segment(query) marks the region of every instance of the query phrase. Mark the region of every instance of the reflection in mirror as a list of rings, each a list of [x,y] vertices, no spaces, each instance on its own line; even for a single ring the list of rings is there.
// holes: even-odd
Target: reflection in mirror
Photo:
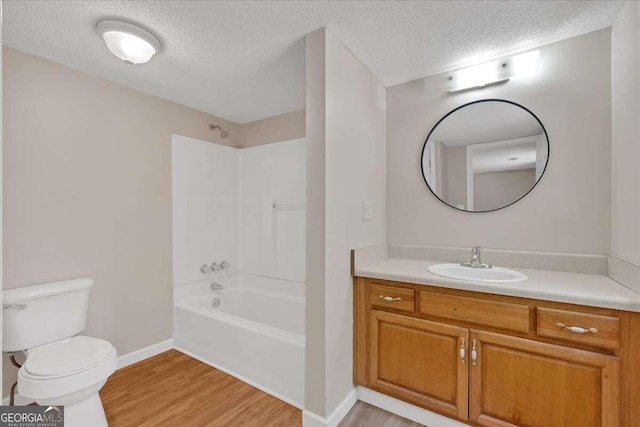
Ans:
[[[540,179],[547,165],[549,149],[547,134],[542,124],[534,114],[524,107],[509,101],[491,99],[472,102],[457,108],[442,118],[430,132],[424,146],[421,160],[423,176],[431,191],[443,202],[457,209],[473,212],[484,212],[500,209],[514,203],[526,195]]]

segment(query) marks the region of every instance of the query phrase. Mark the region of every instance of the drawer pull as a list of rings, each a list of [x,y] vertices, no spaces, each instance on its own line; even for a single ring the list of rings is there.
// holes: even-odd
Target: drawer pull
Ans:
[[[594,334],[598,332],[598,328],[584,328],[576,326],[570,326],[566,325],[563,323],[556,323],[556,326],[561,329],[565,329],[570,331],[571,332],[581,334],[588,333],[592,333]]]
[[[465,348],[465,338],[462,338],[461,341],[461,346],[459,352],[461,363],[464,364],[465,362],[466,351]]]
[[[389,302],[399,301],[403,301],[401,297],[397,297],[387,296],[381,294],[380,293],[379,298]]]

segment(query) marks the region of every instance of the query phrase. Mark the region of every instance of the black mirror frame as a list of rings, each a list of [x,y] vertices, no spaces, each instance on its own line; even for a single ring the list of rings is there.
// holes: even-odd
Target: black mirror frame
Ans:
[[[458,211],[468,213],[485,213],[492,212],[509,207],[526,197],[538,184],[542,179],[548,167],[551,149],[550,146],[549,136],[545,127],[538,117],[530,110],[522,105],[515,102],[503,99],[493,98],[489,98],[472,101],[457,107],[449,112],[437,121],[435,125],[431,129],[424,142],[419,161],[422,178],[425,184],[434,197],[447,206]],[[425,176],[423,161],[425,150],[430,137],[439,124],[445,120],[448,116],[465,107],[484,102],[502,102],[516,106],[528,112],[533,116],[543,129],[547,143],[547,160],[541,175],[529,191],[516,200],[504,206],[495,209],[482,211],[472,211],[458,208],[449,204],[436,195],[429,185]]]

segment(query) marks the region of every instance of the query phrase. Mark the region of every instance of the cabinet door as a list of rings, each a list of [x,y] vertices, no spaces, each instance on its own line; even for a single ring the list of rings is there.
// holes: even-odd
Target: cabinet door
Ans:
[[[617,357],[491,333],[472,330],[470,334],[470,420],[482,426],[572,427],[618,427],[619,362]],[[475,342],[476,363],[473,360],[473,346]]]
[[[468,416],[468,350],[461,354],[460,350],[468,345],[468,330],[463,328],[400,315],[372,310],[370,317],[369,382],[370,387],[381,392],[416,405],[454,417],[466,420]]]

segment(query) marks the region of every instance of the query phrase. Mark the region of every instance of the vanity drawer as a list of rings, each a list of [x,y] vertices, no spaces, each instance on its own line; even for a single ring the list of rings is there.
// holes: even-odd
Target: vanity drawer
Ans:
[[[378,308],[386,308],[398,311],[409,312],[415,312],[415,301],[414,290],[409,288],[404,288],[375,284],[371,284],[369,290],[369,301],[372,306]]]
[[[537,333],[539,336],[555,338],[612,349],[618,349],[620,344],[620,331],[619,320],[617,317],[600,315],[541,307],[537,307]]]
[[[529,306],[523,304],[507,303],[474,298],[442,294],[425,291],[420,291],[420,304],[419,309],[422,314],[494,327],[524,333],[529,333]]]

